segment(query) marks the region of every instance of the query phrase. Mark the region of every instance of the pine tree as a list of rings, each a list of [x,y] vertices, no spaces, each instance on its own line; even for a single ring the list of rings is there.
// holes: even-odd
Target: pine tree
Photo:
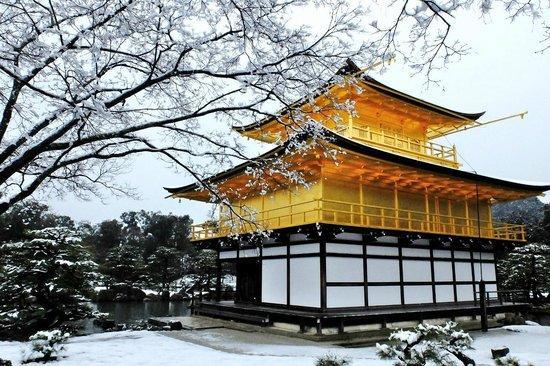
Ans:
[[[457,365],[475,365],[474,361],[463,352],[471,348],[472,338],[466,333],[461,330],[457,329],[457,324],[453,322],[449,322],[442,326],[438,325],[420,324],[411,330],[400,330],[394,332],[390,335],[388,344],[376,344],[378,356],[382,359],[392,360],[396,360],[394,365],[403,366],[438,365],[452,366]]]
[[[502,287],[511,290],[527,290],[534,296],[535,300],[544,298],[542,294],[550,291],[550,278],[548,274],[550,271],[550,246],[548,245],[533,243],[521,247],[517,247],[502,260],[498,263],[499,276],[501,280]]]
[[[543,221],[544,217],[545,205],[536,197],[531,197],[526,199],[502,203],[498,204],[493,207],[493,220],[498,221],[526,225],[526,232],[528,241],[531,242],[546,243],[550,234],[550,226],[545,230]]]
[[[198,291],[208,290],[214,287],[214,283],[216,271],[216,252],[212,250],[200,250],[189,253],[183,258],[184,267],[184,273],[189,281],[189,290],[193,291],[200,290]]]
[[[123,244],[111,249],[107,254],[105,261],[101,268],[103,274],[107,275],[109,285],[119,284],[134,287],[141,284],[144,278],[144,265],[142,257],[142,252],[139,247]]]
[[[149,262],[147,265],[147,272],[148,282],[155,288],[160,291],[165,291],[169,290],[169,284],[181,277],[183,268],[182,265],[182,258],[181,254],[177,249],[161,246],[149,257]]]
[[[95,276],[96,264],[90,260],[90,255],[83,247],[75,232],[67,228],[55,227],[30,232],[31,240],[0,244],[0,337],[26,337],[38,330],[49,329],[69,320],[81,319],[89,314],[89,308],[82,302],[91,291],[91,283]]]

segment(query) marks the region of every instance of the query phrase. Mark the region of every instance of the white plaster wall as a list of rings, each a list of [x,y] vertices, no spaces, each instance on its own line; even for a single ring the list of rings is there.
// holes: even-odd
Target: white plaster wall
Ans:
[[[483,279],[485,281],[496,281],[496,273],[495,264],[493,263],[482,263]],[[480,264],[478,263],[474,263],[475,279],[477,281],[481,280]]]
[[[292,242],[296,241],[307,240],[307,235],[305,234],[293,234],[289,235],[289,241]]]
[[[327,253],[336,253],[353,254],[357,254],[362,255],[363,251],[362,245],[347,244],[333,243],[327,243],[326,245],[326,249]]]
[[[439,302],[454,302],[454,296],[453,285],[436,285],[436,301]]]
[[[403,260],[403,278],[405,282],[420,282],[431,281],[431,268],[430,264],[429,259],[424,260]]]
[[[394,243],[394,244],[398,243],[398,238],[394,236],[383,236],[378,238],[377,237],[377,241],[381,243]]]
[[[287,280],[286,282],[287,272],[286,259],[274,259],[270,260],[264,259],[262,262],[262,273],[261,294],[262,302],[281,304],[286,304],[287,300]]]
[[[416,304],[429,303],[433,303],[432,286],[420,285],[422,286],[404,286],[404,294],[405,304]]]
[[[258,248],[254,248],[252,249],[248,249],[240,250],[239,256],[242,258],[258,257],[260,253],[260,249]]]
[[[372,255],[380,255],[397,256],[398,254],[398,248],[392,247],[378,246],[374,246],[368,245],[367,248],[367,254]]]
[[[369,306],[390,305],[396,305],[401,304],[400,295],[400,286],[368,286],[368,296]]]
[[[299,306],[320,307],[320,262],[319,258],[292,258],[290,261],[290,304]]]
[[[345,232],[343,233],[337,234],[336,237],[338,239],[354,241],[362,241],[362,235],[357,233],[349,233]]]
[[[364,306],[364,286],[345,286],[340,287],[332,286],[327,286],[327,307],[331,308],[346,307],[359,307]]]
[[[433,250],[433,253],[434,257],[439,258],[451,258],[451,251],[449,250]]]
[[[220,251],[219,258],[221,259],[236,258],[237,256],[237,251],[222,251],[221,253]]]
[[[290,254],[302,254],[315,253],[319,253],[319,244],[317,243],[312,243],[308,244],[294,245],[290,246]]]
[[[397,282],[400,280],[399,271],[399,261],[395,259],[386,259],[368,258],[367,261],[367,266],[368,282]]]
[[[471,264],[470,262],[455,262],[455,266],[456,278],[457,281],[472,281]]]
[[[434,261],[434,270],[435,280],[436,282],[447,281],[452,281],[453,279],[452,268],[452,262],[448,261]]]
[[[466,251],[455,251],[454,253],[454,257],[456,258],[463,259],[471,259],[470,252]]]
[[[484,260],[494,260],[494,253],[486,252],[473,252],[473,258],[479,260],[480,258]]]
[[[361,258],[326,257],[326,268],[327,282],[364,282],[363,269],[363,259]]]
[[[469,284],[467,285],[457,285],[457,300],[460,301],[474,301],[473,286]]]
[[[267,247],[263,248],[262,252],[263,256],[285,255],[286,255],[287,250],[286,246],[279,246],[277,247]]]
[[[424,257],[429,258],[430,256],[430,250],[428,249],[408,248],[403,248],[402,250],[402,254],[403,256],[420,257]]]

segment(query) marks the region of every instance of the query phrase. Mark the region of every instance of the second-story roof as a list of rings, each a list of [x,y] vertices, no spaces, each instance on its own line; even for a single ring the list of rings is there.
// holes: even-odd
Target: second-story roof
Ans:
[[[336,75],[352,75],[357,77],[360,84],[365,87],[370,88],[386,96],[446,117],[464,121],[466,123],[471,123],[483,116],[485,112],[472,113],[460,112],[431,103],[397,90],[386,85],[367,75],[363,75],[361,70],[352,60],[348,59],[343,67],[339,69]],[[259,121],[241,126],[233,126],[233,129],[239,132],[245,132],[254,130],[275,121],[275,117],[270,116]],[[290,110],[304,106],[309,102],[310,98],[302,98],[290,105],[290,108],[285,108],[274,115],[281,117],[286,115]],[[336,84],[336,78],[333,78],[317,90],[314,94],[315,98],[321,96],[323,92],[329,89]]]
[[[338,148],[360,156],[390,164],[406,167],[410,171],[421,171],[427,175],[432,174],[466,182],[470,184],[476,184],[495,187],[500,191],[508,190],[518,192],[515,199],[538,195],[545,191],[550,190],[550,184],[530,184],[501,179],[455,169],[396,154],[357,142],[324,128],[323,139],[329,144]],[[206,179],[203,183],[214,184],[223,182],[237,176],[245,174],[248,168],[255,166],[260,162],[269,158],[282,158],[291,153],[290,140],[261,155],[256,158],[238,165],[231,169],[221,172]],[[178,196],[183,197],[201,189],[205,184],[192,183],[188,185],[170,188],[165,188],[171,196]],[[310,133],[304,132],[299,138],[306,139],[311,139]],[[344,162],[351,159],[351,155],[343,155]]]

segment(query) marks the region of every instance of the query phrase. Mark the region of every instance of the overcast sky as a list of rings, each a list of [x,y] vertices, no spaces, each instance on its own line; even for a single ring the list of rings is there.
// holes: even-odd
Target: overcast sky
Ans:
[[[488,23],[469,17],[459,19],[452,30],[472,46],[471,53],[438,75],[443,88],[434,86],[426,90],[423,76],[410,77],[410,71],[402,64],[394,63],[382,75],[375,73],[369,74],[391,87],[443,106],[463,112],[488,111],[481,120],[489,120],[529,110],[525,119],[514,119],[448,136],[448,141],[443,138],[440,142],[444,144],[456,144],[460,155],[480,174],[523,181],[550,183],[550,50],[544,54],[536,53],[540,48],[541,30],[536,28],[527,20],[516,21],[512,24],[504,18],[495,15]],[[54,211],[71,216],[76,219],[96,222],[106,219],[119,217],[122,212],[132,210],[153,210],[165,213],[188,214],[197,222],[203,221],[208,212],[207,204],[192,201],[167,199],[163,186],[180,186],[191,182],[190,178],[176,174],[162,162],[151,156],[136,157],[128,168],[128,173],[120,176],[120,182],[129,184],[136,188],[139,199],[108,197],[104,200],[80,201],[69,195],[62,199],[49,199],[48,202]],[[472,170],[465,163],[461,169]],[[543,201],[550,201],[550,197],[544,197]]]

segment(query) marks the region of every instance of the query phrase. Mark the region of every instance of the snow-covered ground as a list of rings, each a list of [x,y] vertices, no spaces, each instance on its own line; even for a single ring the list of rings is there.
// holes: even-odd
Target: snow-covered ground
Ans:
[[[226,351],[184,341],[153,332],[139,331],[131,332],[105,333],[73,338],[67,344],[66,358],[52,364],[83,366],[94,365],[207,365],[244,366],[248,365],[277,366],[298,365],[303,366],[314,365],[316,358],[328,352],[350,357],[356,366],[390,366],[392,362],[378,360],[373,347],[347,349],[304,341],[298,341],[288,338],[286,344],[279,339],[271,344],[258,342]],[[526,325],[494,329],[485,334],[478,332],[471,333],[474,339],[473,350],[468,353],[481,365],[495,365],[490,356],[490,348],[509,346],[512,355],[524,362],[528,361],[537,366],[550,365],[550,327]],[[20,365],[22,351],[29,345],[19,342],[0,342],[0,358],[11,360],[16,365]],[[270,338],[264,335],[264,339]]]

